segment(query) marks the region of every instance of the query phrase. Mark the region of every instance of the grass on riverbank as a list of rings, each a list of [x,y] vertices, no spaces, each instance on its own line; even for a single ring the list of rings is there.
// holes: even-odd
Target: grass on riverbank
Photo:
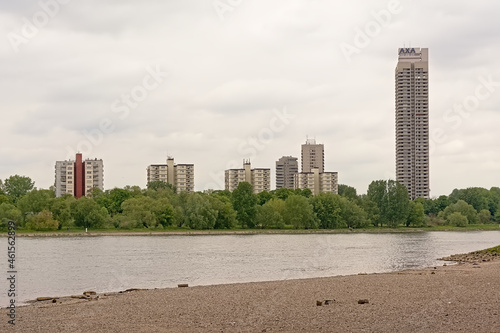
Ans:
[[[283,229],[245,229],[241,228],[227,229],[197,230],[181,227],[172,227],[153,229],[142,228],[138,229],[89,229],[87,234],[112,235],[120,234],[125,235],[129,234],[138,235],[142,234],[146,235],[151,234],[187,234],[191,235],[196,234],[288,234],[333,233],[398,233],[413,232],[436,231],[477,231],[500,230],[499,224],[476,224],[464,227],[446,226],[431,226],[418,228],[414,227],[400,227],[396,228],[382,227],[370,227],[358,229],[350,229],[346,228],[340,229],[293,229],[292,226],[287,226]],[[57,236],[61,236],[82,235],[86,234],[84,228],[72,228],[68,229],[51,231],[38,231],[18,229],[15,233],[20,236],[24,235]],[[6,235],[7,231],[2,231],[0,234]]]

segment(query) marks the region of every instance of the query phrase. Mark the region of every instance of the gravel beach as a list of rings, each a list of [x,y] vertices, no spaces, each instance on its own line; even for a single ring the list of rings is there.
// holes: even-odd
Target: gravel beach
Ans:
[[[135,290],[121,293],[92,295],[88,299],[64,298],[36,302],[16,309],[16,326],[8,324],[8,309],[1,309],[0,331],[35,332],[459,332],[500,332],[500,260],[450,265],[401,272],[281,281],[149,290]]]

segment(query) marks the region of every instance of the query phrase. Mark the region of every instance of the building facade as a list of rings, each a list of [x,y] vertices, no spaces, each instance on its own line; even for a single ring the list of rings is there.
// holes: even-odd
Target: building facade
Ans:
[[[175,164],[173,157],[167,157],[167,164],[155,164],[147,166],[147,182],[162,181],[172,185],[176,187],[178,192],[194,192],[194,164]]]
[[[324,144],[316,144],[315,139],[307,139],[305,144],[301,145],[301,172],[306,172],[304,173],[312,172],[312,168],[318,168],[320,173],[324,172]]]
[[[284,188],[293,189],[294,187],[294,182],[295,176],[298,172],[298,158],[290,156],[282,156],[276,163],[276,189]]]
[[[310,189],[314,196],[321,193],[331,193],[338,194],[338,172],[326,172],[320,173],[318,168],[313,168],[311,172],[303,172],[295,174],[294,181],[294,188],[302,189]]]
[[[396,173],[396,180],[407,188],[410,199],[421,198],[429,198],[430,190],[429,147],[429,81],[428,58],[428,48],[399,48],[398,53],[398,61],[395,71],[395,97]]]
[[[77,198],[87,195],[94,187],[104,191],[104,169],[102,159],[87,159],[83,162],[81,153],[76,153],[76,160],[56,161],[55,168],[55,193],[57,197],[67,194],[73,195]]]
[[[271,173],[270,169],[264,168],[259,168],[251,169],[251,164],[248,160],[243,162],[243,169],[231,169],[225,170],[225,190],[231,191],[231,192],[235,190],[240,182],[247,182],[251,184],[253,188],[253,193],[257,194],[264,191],[270,191],[271,183]]]

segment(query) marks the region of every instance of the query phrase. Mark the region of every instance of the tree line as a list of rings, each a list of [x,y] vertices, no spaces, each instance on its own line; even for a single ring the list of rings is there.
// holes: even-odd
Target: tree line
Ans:
[[[162,181],[148,183],[147,187],[129,186],[103,191],[95,189],[86,197],[75,199],[71,194],[56,198],[54,189],[37,189],[30,177],[15,175],[0,182],[0,230],[7,230],[7,221],[14,220],[19,229],[42,231],[73,228],[114,229],[135,229],[139,228],[156,229],[172,228],[201,229],[267,228],[272,229],[292,228],[297,229],[328,229],[380,227],[384,226],[395,228],[400,226],[417,227],[444,225],[462,226],[500,222],[500,188],[496,187],[489,189],[475,187],[464,189],[456,189],[448,196],[443,195],[437,198],[409,200],[406,188],[395,180],[377,180],[370,183],[366,194],[358,195],[355,188],[345,185],[339,185],[339,194],[325,193],[313,196],[310,190],[282,189],[254,194],[250,184],[243,181],[233,193],[223,190],[214,190],[190,193],[176,191],[175,187]]]

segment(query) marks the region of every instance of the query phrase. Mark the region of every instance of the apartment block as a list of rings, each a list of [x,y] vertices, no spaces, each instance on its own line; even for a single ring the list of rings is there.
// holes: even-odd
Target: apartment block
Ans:
[[[410,199],[423,198],[429,198],[430,193],[429,146],[429,81],[428,48],[399,48],[398,53],[398,61],[395,71],[395,86],[396,158],[396,180],[407,188]]]
[[[270,191],[271,175],[270,169],[264,168],[259,168],[251,169],[251,164],[249,160],[245,160],[243,164],[243,169],[231,169],[225,170],[225,189],[232,192],[237,188],[240,182],[247,182],[251,184],[253,188],[253,193],[257,194],[264,191]]]
[[[276,189],[284,188],[293,189],[294,187],[294,182],[295,176],[298,172],[298,158],[290,156],[282,156],[276,163]]]
[[[155,164],[147,166],[147,182],[163,181],[176,187],[178,192],[194,192],[194,164],[174,164],[174,157],[167,157],[167,164]]]
[[[321,193],[331,193],[338,194],[338,172],[326,172],[320,173],[318,168],[313,168],[311,172],[303,172],[295,174],[294,181],[294,188],[303,189],[310,189],[314,196]]]
[[[97,188],[104,191],[104,169],[102,159],[87,159],[83,162],[81,153],[77,153],[75,160],[60,161],[56,161],[55,168],[55,190],[56,198],[69,193],[77,198],[79,198],[90,193],[93,188]]]

